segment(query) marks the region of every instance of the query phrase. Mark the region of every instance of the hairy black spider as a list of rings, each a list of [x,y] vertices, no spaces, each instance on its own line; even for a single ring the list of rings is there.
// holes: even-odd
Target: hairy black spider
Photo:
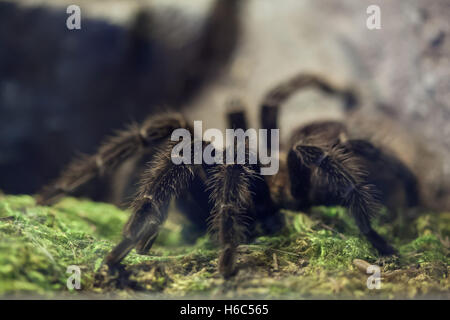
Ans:
[[[141,126],[134,125],[110,139],[100,148],[97,154],[73,161],[54,183],[45,188],[37,197],[40,204],[51,204],[64,194],[71,192],[95,176],[111,170],[128,158],[146,151],[154,154],[147,170],[143,173],[139,189],[132,204],[132,214],[123,230],[123,239],[108,255],[105,260],[107,266],[114,267],[134,248],[141,254],[147,254],[167,217],[169,203],[174,197],[179,208],[195,223],[206,229],[209,223],[211,230],[217,233],[222,248],[219,259],[219,271],[225,278],[235,274],[236,249],[247,237],[255,232],[258,223],[264,232],[272,232],[283,224],[278,210],[285,208],[300,210],[316,204],[345,206],[354,218],[361,232],[382,255],[389,255],[396,252],[371,226],[370,218],[376,214],[382,204],[392,208],[398,205],[394,195],[394,188],[399,189],[406,200],[400,206],[413,206],[417,204],[418,195],[416,178],[402,162],[365,140],[351,138],[345,125],[336,121],[313,122],[294,131],[288,144],[282,147],[279,172],[272,176],[260,176],[261,164],[174,164],[171,160],[171,151],[176,142],[170,140],[171,133],[178,128],[192,129],[182,115],[176,112],[149,117]],[[271,89],[264,99],[261,108],[262,127],[268,129],[278,128],[277,119],[280,105],[294,93],[305,87],[313,87],[342,99],[347,110],[353,109],[358,101],[352,90],[338,87],[323,78],[309,74],[301,74]],[[236,110],[228,114],[228,125],[232,128],[248,129],[244,110]],[[203,148],[211,144],[203,141]]]

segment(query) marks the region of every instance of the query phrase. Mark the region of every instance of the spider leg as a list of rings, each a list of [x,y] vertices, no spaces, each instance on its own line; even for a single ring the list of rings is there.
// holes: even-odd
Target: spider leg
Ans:
[[[248,141],[240,141],[235,137],[234,144],[223,151],[223,159],[226,159],[230,148],[234,148],[234,159],[233,163],[216,164],[206,169],[208,175],[207,184],[212,206],[210,221],[210,230],[217,234],[222,248],[219,258],[219,271],[225,279],[235,274],[236,252],[239,244],[245,241],[255,225],[257,219],[262,222],[266,232],[271,230],[266,223],[272,222],[272,230],[281,224],[280,217],[276,215],[278,211],[271,198],[269,188],[265,179],[261,176],[259,171],[261,168],[259,162],[251,163],[254,155]],[[245,153],[244,161],[238,160],[240,151]]]
[[[278,128],[278,121],[279,107],[294,94],[303,89],[310,87],[315,88],[326,94],[337,96],[343,100],[345,110],[352,110],[358,103],[358,99],[356,93],[352,89],[342,88],[332,83],[325,78],[313,74],[301,73],[292,78],[279,84],[267,92],[261,104],[260,117],[262,128],[267,129],[274,129]]]
[[[143,174],[138,192],[136,197],[132,204],[132,214],[123,229],[123,239],[108,255],[105,260],[106,264],[112,267],[116,265],[135,247],[138,253],[144,254],[148,252],[157,236],[161,226],[165,221],[167,217],[170,200],[178,195],[188,188],[195,176],[195,169],[194,165],[186,164],[174,164],[170,156],[174,143],[169,141],[165,146],[155,153],[154,157],[147,170]]]
[[[245,132],[248,128],[248,123],[244,105],[242,101],[239,99],[233,99],[228,102],[227,109],[228,109],[227,114],[227,123],[229,127],[229,128],[236,129],[243,129]]]
[[[212,72],[221,65],[229,60],[238,43],[241,26],[240,16],[242,1],[236,0],[216,0],[211,9],[211,11],[205,23],[204,31],[200,36],[199,50],[196,54],[196,61],[191,65],[195,68],[190,71],[194,74],[198,74],[201,69],[204,72]]]
[[[255,196],[253,201],[254,205],[255,216],[256,218],[250,226],[249,224],[249,229],[253,228],[256,222],[260,222],[264,232],[267,233],[273,233],[279,230],[283,224],[281,217],[278,213],[278,209],[275,205],[272,199],[267,180],[261,177],[255,180],[251,185],[251,191]],[[227,121],[229,128],[238,129],[243,129],[245,132],[248,128],[248,124],[245,106],[241,99],[231,99],[228,104]]]
[[[106,140],[99,149],[97,153],[91,156],[84,156],[74,160],[63,170],[61,175],[52,183],[45,187],[37,194],[37,203],[44,205],[52,204],[65,194],[72,192],[95,177],[109,171],[133,156],[139,155],[145,150],[151,150],[156,147],[168,137],[174,129],[186,127],[186,123],[182,115],[175,114],[165,114],[154,116],[149,118],[140,126],[135,124],[130,126],[127,130],[121,131],[116,135]]]
[[[414,207],[420,204],[420,198],[419,184],[415,175],[407,166],[394,156],[377,148],[371,143],[365,140],[355,139],[345,141],[344,147],[348,148],[352,153],[365,160],[367,164],[373,167],[369,172],[373,173],[373,177],[369,174],[367,179],[377,181],[376,185],[382,191],[384,200],[388,205],[400,201],[386,201],[391,193],[395,193],[393,188],[397,187],[403,190],[404,194],[404,207]]]
[[[211,174],[208,184],[211,191],[211,199],[213,206],[210,226],[211,230],[218,233],[219,241],[222,247],[219,259],[219,272],[226,278],[232,276],[235,272],[236,249],[239,244],[245,240],[246,226],[246,221],[248,218],[248,212],[252,205],[252,195],[250,191],[250,187],[253,179],[257,173],[250,165],[238,164],[220,164],[209,170]]]
[[[336,146],[326,149],[312,145],[305,145],[300,143],[295,145],[290,151],[291,155],[288,159],[288,164],[289,168],[305,166],[311,170],[311,175],[312,187],[321,188],[326,190],[332,194],[337,204],[340,203],[346,207],[355,220],[357,225],[360,230],[374,247],[383,255],[395,254],[395,250],[371,227],[370,218],[376,214],[379,210],[380,205],[377,199],[377,191],[374,186],[367,183],[366,178],[366,174],[361,167],[361,165],[355,156],[340,146]],[[305,191],[299,190],[295,190],[296,185],[292,183],[293,193]],[[298,179],[293,175],[291,179]]]

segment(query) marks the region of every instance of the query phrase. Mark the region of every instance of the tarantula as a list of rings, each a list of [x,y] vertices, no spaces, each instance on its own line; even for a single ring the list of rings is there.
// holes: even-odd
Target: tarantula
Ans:
[[[115,168],[131,156],[148,151],[154,155],[142,177],[139,189],[131,205],[132,213],[123,230],[123,239],[105,258],[106,264],[113,269],[134,248],[141,254],[147,254],[168,214],[168,207],[172,198],[189,219],[206,229],[209,224],[211,230],[217,232],[222,249],[219,258],[219,271],[226,278],[235,274],[236,249],[255,229],[257,223],[264,232],[271,232],[283,224],[279,211],[284,208],[302,210],[317,204],[345,206],[354,218],[359,229],[381,255],[390,255],[396,252],[371,226],[370,218],[376,214],[382,204],[391,207],[396,205],[393,189],[399,189],[406,200],[402,205],[409,206],[417,205],[418,197],[416,178],[403,163],[366,140],[350,138],[346,125],[336,121],[315,122],[298,128],[280,154],[280,171],[272,176],[260,176],[261,164],[174,164],[171,160],[170,153],[176,142],[169,140],[173,130],[180,128],[192,129],[182,115],[177,113],[168,113],[150,117],[140,125],[133,125],[107,141],[95,155],[75,160],[54,183],[44,188],[38,196],[38,203],[50,204],[66,193],[70,193],[95,176]],[[261,126],[266,129],[278,128],[277,121],[279,106],[293,94],[304,87],[312,87],[342,99],[346,110],[352,110],[357,104],[357,97],[353,90],[336,86],[321,77],[310,74],[300,74],[270,90],[261,104]],[[228,113],[228,126],[247,130],[246,112],[242,109]],[[212,144],[207,141],[203,141],[203,149]],[[214,149],[217,153],[227,151]]]

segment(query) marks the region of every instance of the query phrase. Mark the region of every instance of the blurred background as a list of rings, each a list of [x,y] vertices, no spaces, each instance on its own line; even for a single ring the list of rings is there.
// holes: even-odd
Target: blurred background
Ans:
[[[345,121],[362,137],[367,137],[389,149],[404,161],[419,178],[422,193],[427,205],[441,210],[450,208],[450,2],[446,0],[376,0],[278,0],[92,0],[88,1],[40,0],[0,1],[0,189],[5,193],[33,193],[57,176],[62,168],[77,152],[92,153],[105,136],[133,121],[141,121],[149,114],[169,109],[182,111],[190,120],[204,120],[204,126],[224,129],[227,100],[238,96],[245,101],[252,126],[258,127],[258,106],[265,92],[278,83],[300,72],[313,72],[323,75],[340,84],[356,86],[362,96],[362,108],[350,117],[343,113],[337,101],[309,90],[290,99],[283,109],[280,120],[282,138],[286,140],[293,127],[318,119],[339,119]],[[83,193],[94,199],[111,201],[108,178],[101,178]],[[82,10],[81,30],[68,30],[66,7],[76,3]],[[381,30],[368,30],[366,8],[374,3],[381,8]]]

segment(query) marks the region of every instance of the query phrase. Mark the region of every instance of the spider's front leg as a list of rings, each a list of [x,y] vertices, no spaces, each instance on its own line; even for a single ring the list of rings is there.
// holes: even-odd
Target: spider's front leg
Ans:
[[[186,120],[178,113],[157,115],[149,118],[141,126],[133,125],[127,129],[108,139],[99,149],[97,153],[91,156],[85,156],[70,163],[67,168],[63,170],[62,174],[52,183],[42,189],[37,196],[37,203],[43,205],[48,205],[54,203],[65,194],[72,192],[95,177],[109,171],[134,156],[142,154],[144,150],[152,150],[168,138],[175,128],[186,128]]]
[[[380,205],[376,198],[377,190],[371,185],[366,182],[366,174],[362,169],[358,160],[355,156],[339,146],[324,148],[313,145],[308,145],[296,143],[290,151],[288,159],[288,166],[291,173],[297,172],[299,167],[307,167],[311,175],[303,178],[311,179],[310,188],[314,188],[318,190],[326,190],[326,197],[336,204],[341,204],[348,208],[349,212],[353,216],[358,227],[363,234],[378,251],[381,255],[390,255],[396,252],[371,226],[369,219],[378,213]],[[302,195],[306,197],[311,197],[311,189],[307,196],[303,189],[296,190],[296,184],[292,183],[292,195]],[[311,200],[313,203],[317,202],[316,198]],[[291,176],[291,180],[299,178]]]
[[[254,182],[252,180],[256,178],[257,173],[251,165],[241,164],[219,164],[210,170],[211,175],[208,181],[208,185],[211,191],[210,197],[213,204],[211,224],[210,227],[212,231],[218,234],[219,239],[222,249],[219,259],[219,272],[226,278],[235,274],[235,266],[237,246],[245,240],[248,221],[249,217],[248,214],[253,205],[252,200],[251,187]]]
[[[105,260],[106,264],[110,267],[115,267],[135,246],[138,253],[144,254],[148,252],[157,236],[161,226],[167,218],[168,208],[171,199],[178,196],[182,192],[187,189],[194,178],[197,169],[194,165],[182,163],[178,164],[173,163],[170,155],[175,143],[173,142],[167,142],[155,155],[148,168],[143,175],[141,181],[137,196],[132,204],[132,214],[125,226],[123,230],[123,239],[108,255]]]

